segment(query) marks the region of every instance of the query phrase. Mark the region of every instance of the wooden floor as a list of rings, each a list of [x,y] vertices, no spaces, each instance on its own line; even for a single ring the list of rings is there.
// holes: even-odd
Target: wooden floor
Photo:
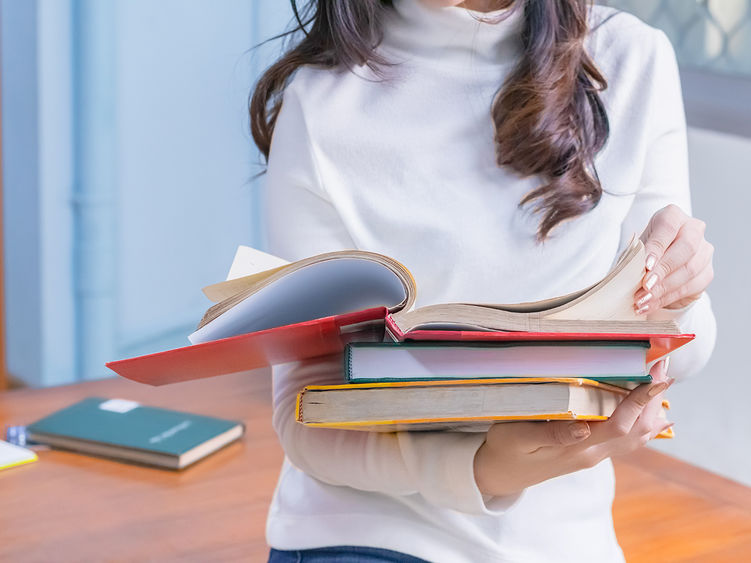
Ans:
[[[25,424],[86,396],[119,397],[172,408],[245,420],[248,432],[242,441],[234,444],[183,472],[171,472],[57,451],[41,452],[39,462],[0,472],[0,561],[265,561],[268,551],[263,537],[266,512],[283,457],[270,424],[270,391],[268,379],[239,375],[158,388],[153,388],[119,379],[51,389],[0,392],[0,429],[9,424]],[[647,449],[616,462],[617,494],[614,511],[617,534],[629,562],[751,562],[751,489]]]

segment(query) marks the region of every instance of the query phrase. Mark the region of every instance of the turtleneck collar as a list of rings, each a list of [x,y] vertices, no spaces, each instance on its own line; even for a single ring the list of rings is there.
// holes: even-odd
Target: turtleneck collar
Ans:
[[[394,48],[408,56],[429,59],[437,64],[444,64],[452,66],[502,65],[517,61],[521,47],[520,38],[523,21],[523,10],[505,9],[485,13],[458,7],[433,8],[418,0],[393,0],[394,11],[389,12],[385,22],[383,45],[388,48]]]

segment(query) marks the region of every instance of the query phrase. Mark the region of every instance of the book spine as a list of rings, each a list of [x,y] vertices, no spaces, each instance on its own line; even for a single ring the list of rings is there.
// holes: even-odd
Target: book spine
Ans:
[[[344,349],[343,360],[344,378],[347,383],[352,383],[353,379],[352,374],[352,348],[351,344],[347,344]]]
[[[298,393],[296,399],[295,414],[297,422],[303,422],[302,413],[302,402],[303,396],[306,390],[304,389]]]

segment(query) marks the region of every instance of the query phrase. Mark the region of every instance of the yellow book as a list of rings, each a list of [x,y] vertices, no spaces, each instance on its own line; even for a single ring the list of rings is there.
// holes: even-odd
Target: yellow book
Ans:
[[[623,388],[583,378],[516,378],[375,382],[369,383],[307,386],[297,395],[296,418],[299,423],[315,427],[387,432],[409,430],[485,431],[493,423],[507,421],[585,420],[594,421],[606,420],[629,392]],[[659,437],[672,437],[672,432],[666,432]],[[662,417],[668,405],[664,401]]]

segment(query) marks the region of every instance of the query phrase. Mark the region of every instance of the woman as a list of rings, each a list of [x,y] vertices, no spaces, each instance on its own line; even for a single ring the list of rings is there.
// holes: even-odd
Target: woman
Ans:
[[[499,423],[487,433],[413,433],[377,434],[306,428],[294,422],[295,395],[303,385],[341,380],[339,358],[282,366],[274,372],[274,425],[287,455],[267,521],[270,561],[622,561],[611,520],[614,480],[610,457],[640,447],[665,427],[657,416],[663,392],[672,381],[700,370],[714,343],[714,320],[705,290],[712,277],[712,248],[704,238],[703,223],[690,217],[685,129],[677,66],[667,37],[631,16],[579,0],[317,0],[298,14],[304,37],[263,75],[254,93],[250,107],[253,138],[268,159],[267,212],[270,251],[289,259],[345,248],[360,248],[393,256],[413,271],[420,289],[418,306],[441,302],[523,302],[569,293],[601,279],[632,235],[640,232],[648,251],[644,286],[633,298],[639,314],[676,318],[683,331],[697,333],[697,339],[675,354],[668,370],[662,362],[653,368],[654,383],[636,389],[607,422]]]

